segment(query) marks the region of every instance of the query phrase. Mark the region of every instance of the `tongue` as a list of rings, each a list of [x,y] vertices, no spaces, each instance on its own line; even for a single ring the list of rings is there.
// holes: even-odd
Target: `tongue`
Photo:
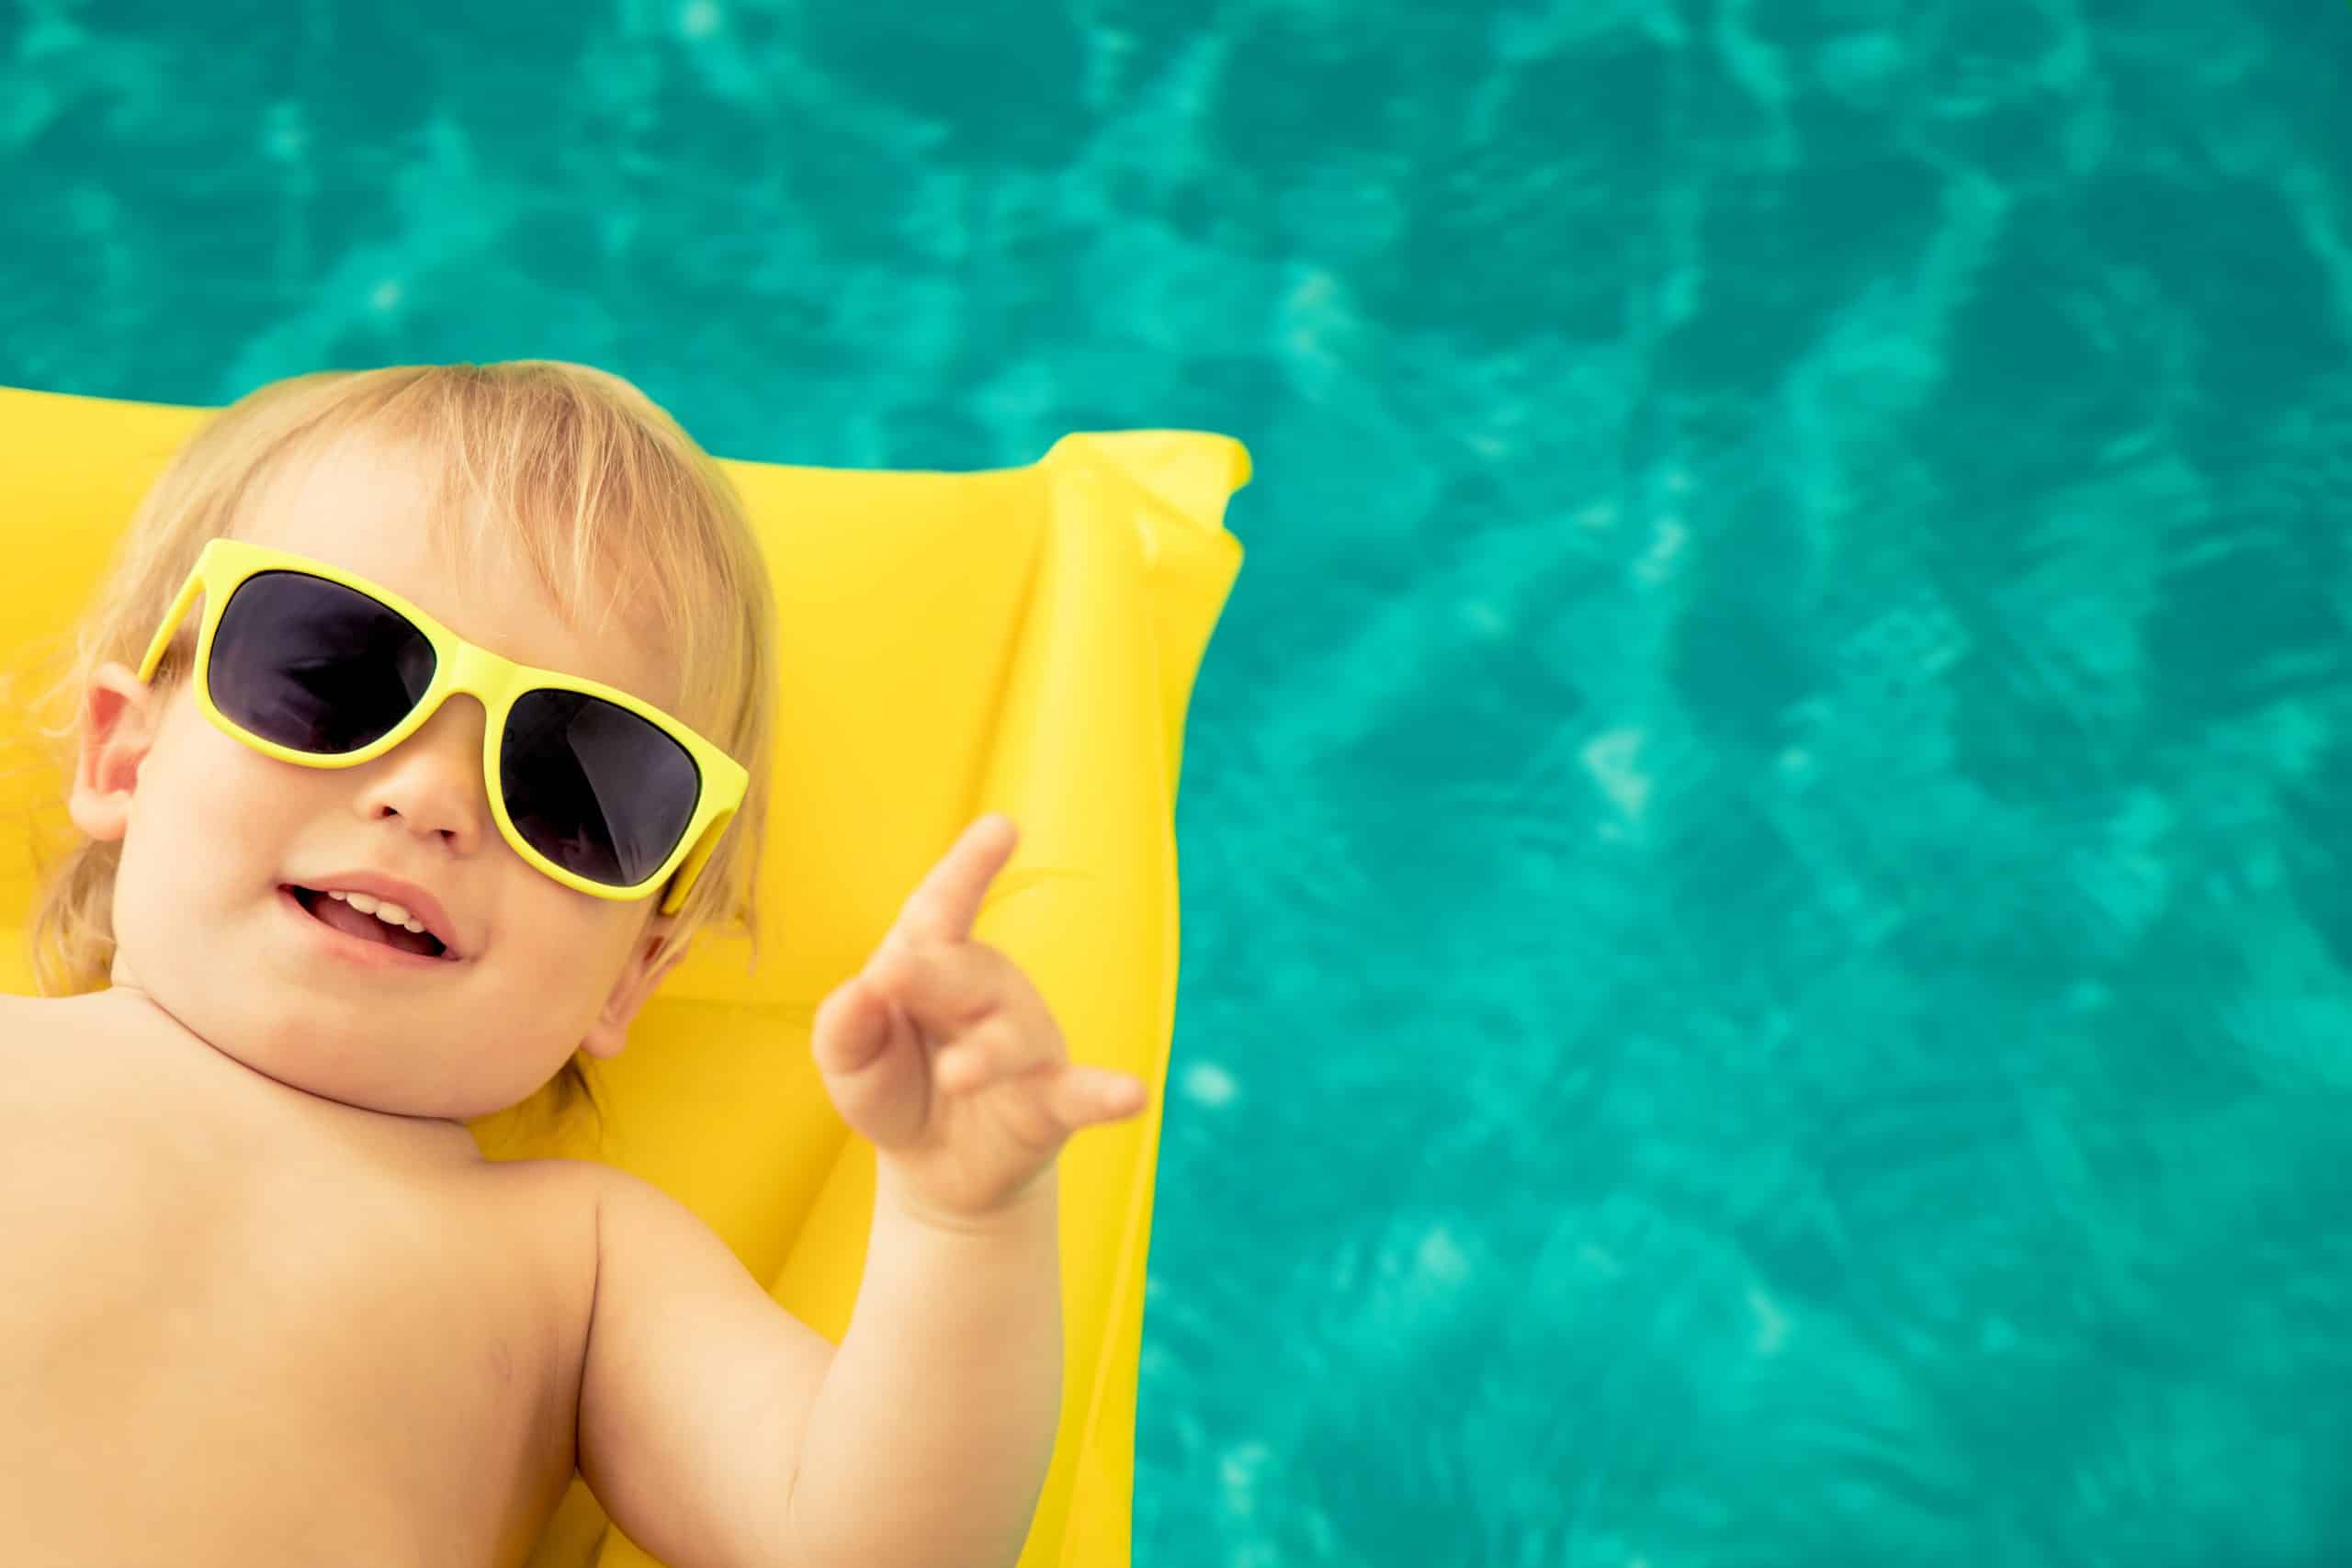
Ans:
[[[423,953],[428,952],[423,933],[409,933],[404,928],[393,928],[373,916],[351,908],[347,903],[320,895],[311,905],[311,913],[324,923],[354,936],[391,945],[414,953]]]

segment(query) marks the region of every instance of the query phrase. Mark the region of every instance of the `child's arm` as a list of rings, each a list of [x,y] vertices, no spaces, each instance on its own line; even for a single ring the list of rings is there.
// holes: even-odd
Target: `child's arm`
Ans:
[[[1058,1414],[1062,1355],[1055,1192],[1050,1177],[985,1224],[936,1216],[886,1180],[877,1194],[865,1278],[840,1351],[773,1302],[698,1218],[645,1182],[599,1168],[598,1278],[580,1404],[579,1469],[623,1533],[673,1568],[1012,1568],[1049,1463]]]
[[[1055,1160],[1076,1131],[1139,1114],[1147,1088],[1130,1074],[1076,1065],[1045,999],[1012,959],[971,936],[983,897],[1016,843],[1010,820],[991,814],[970,828],[915,890],[869,963],[826,998],[811,1025],[811,1053],[835,1110],[876,1148],[877,1193],[865,1279],[840,1351],[775,1307],[712,1234],[654,1189],[615,1174],[599,1206],[599,1279],[581,1414],[581,1471],[627,1535],[676,1568],[1014,1568],[1050,1458],[1060,1399],[1061,1358]]]
[[[923,1217],[921,1204],[896,1191],[886,1169],[880,1177],[865,1270],[852,1320],[808,1418],[788,1526],[789,1564],[874,1568],[1012,1568],[1021,1551],[1052,1456],[1061,1398],[1063,1353],[1056,1190],[1050,1177],[1004,1213],[981,1223]]]
[[[835,1353],[823,1337],[775,1303],[702,1220],[658,1190],[620,1171],[586,1166],[597,1195],[597,1269],[579,1403],[578,1468],[607,1514],[628,1538],[674,1568],[783,1567],[792,1476],[818,1389]]]
[[[1018,841],[1011,820],[991,813],[969,827],[914,891],[867,964],[824,999],[811,1026],[811,1053],[836,1111],[876,1148],[876,1205],[865,1275],[849,1328],[813,1407],[792,1506],[791,1538],[813,1563],[876,1568],[1014,1568],[1052,1456],[1063,1382],[1056,1173],[1058,1150],[1079,1130],[1138,1115],[1148,1099],[1146,1085],[1127,1073],[1075,1064],[1056,1018],[1027,974],[1006,953],[974,939],[984,896]]]

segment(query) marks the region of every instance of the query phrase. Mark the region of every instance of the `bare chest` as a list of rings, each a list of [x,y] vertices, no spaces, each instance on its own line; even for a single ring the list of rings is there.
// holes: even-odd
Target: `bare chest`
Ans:
[[[147,1560],[159,1551],[189,1564],[289,1561],[437,1564],[517,1562],[571,1476],[581,1353],[593,1270],[593,1213],[569,1204],[560,1166],[419,1168],[310,1123],[265,1132],[240,1105],[208,1122],[206,1103],[112,1092],[36,1073],[0,1088],[0,1517],[15,1528],[8,1560],[34,1564]]]

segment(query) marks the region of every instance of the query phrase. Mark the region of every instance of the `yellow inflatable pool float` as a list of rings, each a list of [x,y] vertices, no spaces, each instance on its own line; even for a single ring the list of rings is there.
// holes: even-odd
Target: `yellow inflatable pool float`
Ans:
[[[1137,1074],[1154,1091],[1144,1116],[1082,1134],[1064,1150],[1059,1184],[1068,1364],[1057,1444],[1021,1568],[1124,1568],[1129,1559],[1135,1400],[1155,1166],[1179,965],[1174,804],[1192,682],[1242,557],[1221,521],[1227,499],[1250,476],[1247,453],[1229,438],[1190,433],[1070,434],[1032,467],[975,473],[865,472],[728,462],[771,560],[782,636],[782,714],[760,913],[770,933],[754,973],[739,945],[707,935],[641,1015],[627,1054],[599,1067],[605,1127],[503,1112],[473,1129],[492,1157],[597,1157],[653,1181],[698,1213],[781,1303],[838,1344],[854,1303],[872,1211],[873,1154],[837,1120],[809,1061],[808,1030],[817,1002],[863,964],[909,891],[963,827],[987,809],[1012,816],[1023,835],[975,933],[1019,961],[1054,1010],[1078,1060]],[[0,389],[0,991],[34,989],[25,937],[40,856],[70,835],[59,777],[37,750],[28,689],[95,584],[137,499],[208,411]],[[534,1561],[616,1568],[654,1562],[619,1536],[576,1478]]]

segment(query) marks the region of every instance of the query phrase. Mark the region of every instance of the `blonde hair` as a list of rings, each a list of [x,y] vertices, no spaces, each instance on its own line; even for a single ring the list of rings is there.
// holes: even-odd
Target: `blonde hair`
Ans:
[[[589,367],[548,360],[404,367],[301,375],[265,386],[212,416],[172,459],[134,512],[111,567],[42,700],[62,719],[42,728],[71,776],[83,694],[96,669],[110,660],[135,666],[207,540],[231,533],[245,502],[272,473],[356,435],[440,468],[431,524],[443,548],[462,547],[468,526],[499,530],[571,625],[596,594],[608,616],[627,592],[630,622],[658,630],[682,675],[672,712],[744,764],[752,776],[744,801],[655,954],[659,963],[715,925],[759,937],[752,899],[761,854],[774,725],[775,615],[765,566],[736,491],[719,467],[658,406],[628,380]],[[107,981],[116,951],[110,916],[120,844],[79,840],[45,870],[31,930],[36,981],[51,996],[96,988]],[[557,1100],[596,1097],[587,1065],[575,1055],[553,1087]],[[184,678],[186,637],[156,677],[159,686]]]

